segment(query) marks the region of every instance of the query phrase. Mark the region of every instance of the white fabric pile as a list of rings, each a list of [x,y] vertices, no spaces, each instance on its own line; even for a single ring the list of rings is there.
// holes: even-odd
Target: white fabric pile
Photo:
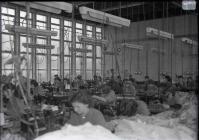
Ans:
[[[116,128],[115,134],[120,137],[124,140],[196,140],[196,138],[190,135],[193,135],[186,129],[179,127],[173,128],[169,128],[156,125],[148,124],[141,122],[137,122],[123,119],[118,121],[118,125]]]
[[[45,134],[35,139],[36,140],[122,140],[122,139],[113,134],[108,130],[104,128],[101,126],[95,126],[89,123],[85,123],[84,125],[76,126],[68,125],[64,126],[61,130],[59,130]]]

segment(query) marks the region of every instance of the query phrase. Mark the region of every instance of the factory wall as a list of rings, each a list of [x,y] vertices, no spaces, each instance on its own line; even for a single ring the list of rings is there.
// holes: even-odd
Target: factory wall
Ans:
[[[113,51],[113,48],[120,48],[119,56],[117,55],[119,66],[120,71],[120,75],[124,78],[130,73],[138,80],[143,80],[148,70],[148,75],[154,80],[158,80],[158,71],[169,74],[170,76],[172,72],[172,78],[175,79],[175,75],[184,75],[188,72],[192,72],[194,78],[197,73],[198,67],[197,65],[198,61],[197,52],[198,54],[197,46],[190,45],[184,44],[181,40],[182,37],[187,37],[194,40],[198,40],[198,29],[197,16],[191,15],[185,15],[187,16],[182,16],[167,18],[153,20],[149,20],[138,22],[132,22],[129,28],[125,27],[119,28],[109,26],[105,27],[105,37],[110,41],[107,47],[107,51]],[[165,40],[157,38],[152,38],[146,35],[146,27],[151,27],[174,34],[174,40]],[[115,57],[110,55],[105,55],[105,76],[108,76],[111,68],[116,69],[115,61]],[[138,51],[134,49],[123,47],[119,43],[126,42],[134,44],[138,44],[144,46],[143,50],[139,52],[140,56],[138,58]],[[160,45],[160,49],[166,51],[160,55],[160,59],[158,53],[151,50],[153,48],[158,48]],[[137,71],[141,71],[142,73],[140,76],[133,73]],[[158,69],[158,65],[159,61],[160,60],[160,66]],[[148,60],[148,68],[146,65]],[[148,58],[146,57],[148,51]],[[172,51],[172,58],[171,55],[171,49]],[[171,66],[171,60],[172,62],[172,69]]]

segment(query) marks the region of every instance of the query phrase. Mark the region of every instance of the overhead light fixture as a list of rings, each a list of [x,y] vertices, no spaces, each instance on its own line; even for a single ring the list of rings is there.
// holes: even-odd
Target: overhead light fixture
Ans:
[[[198,42],[193,40],[186,37],[183,37],[182,39],[181,37],[181,41],[190,45],[192,45],[197,46],[198,44]]]
[[[100,39],[98,39],[90,37],[82,36],[78,36],[78,38],[80,41],[81,42],[85,42],[95,44],[99,44],[102,45],[100,44],[107,45],[108,44],[108,40]]]
[[[151,48],[151,51],[157,53],[160,51],[156,48]],[[166,52],[166,50],[162,50],[161,48],[160,53],[165,54]]]
[[[56,47],[52,45],[41,44],[27,43],[23,43],[21,44],[25,47],[31,48],[44,49],[53,49]]]
[[[120,27],[124,26],[129,27],[130,25],[130,20],[116,16],[100,11],[89,8],[82,6],[83,7],[79,7],[79,10],[81,15],[83,19],[90,20],[96,22],[103,23],[101,24],[106,24],[118,27]]]
[[[92,52],[92,50],[79,48],[75,48],[69,47],[69,50],[75,52],[73,51],[85,53]]]
[[[29,2],[31,8],[32,8],[36,9],[41,10],[52,13],[59,14],[61,13],[61,9],[62,10],[68,13],[72,13],[72,4],[65,2]],[[23,6],[26,6],[26,2],[10,2],[12,3]]]
[[[185,10],[195,10],[196,8],[196,1],[194,0],[183,0],[182,3],[182,9]]]
[[[174,39],[174,35],[170,33],[156,29],[151,27],[147,27],[146,30],[146,34],[149,36],[155,37],[159,37],[159,36],[163,39]]]
[[[29,28],[29,33],[33,35],[48,36],[57,36],[57,31],[53,31],[40,29],[33,28]],[[5,29],[6,29],[10,32],[15,32],[22,33],[26,34],[27,32],[27,27],[18,26],[7,24],[5,25]]]
[[[134,49],[143,50],[144,47],[140,45],[127,43],[122,43],[121,45],[126,47]]]

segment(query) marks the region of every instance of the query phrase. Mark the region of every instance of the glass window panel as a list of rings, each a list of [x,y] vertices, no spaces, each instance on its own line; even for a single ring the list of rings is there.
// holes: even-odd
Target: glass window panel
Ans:
[[[101,46],[96,46],[96,57],[101,57]]]
[[[78,23],[76,23],[76,28],[81,28],[82,30],[82,24]]]
[[[97,27],[96,28],[96,32],[101,32],[101,28]]]
[[[78,36],[81,36],[82,34],[82,30],[76,29],[76,42],[80,42]]]
[[[36,20],[41,21],[47,22],[46,21],[46,16],[37,14],[36,16]]]
[[[26,20],[22,19],[20,19],[20,26],[26,27]],[[32,27],[32,21],[29,21],[29,27]]]
[[[47,70],[42,70],[38,69],[37,72],[37,81],[40,83],[44,81],[45,82],[47,82]]]
[[[70,21],[64,20],[64,26],[72,26],[72,22]]]
[[[102,39],[102,37],[101,33],[96,33],[96,38],[98,39]]]
[[[9,70],[11,69],[2,69],[2,75],[6,75],[13,74],[14,73],[14,69]]]
[[[86,61],[86,69],[88,70],[92,70],[92,58],[87,58]]]
[[[51,36],[52,39],[60,39],[60,26],[55,25],[51,25],[51,31],[57,31],[57,36]]]
[[[64,55],[70,55],[69,46],[71,49],[71,43],[69,42],[64,42]]]
[[[36,22],[36,28],[39,29],[44,29],[45,31],[46,27],[46,23],[40,22]]]
[[[15,25],[14,24],[14,19],[15,21],[14,17],[11,17],[2,15],[1,17],[2,19],[2,31],[4,32],[8,32],[7,28],[6,30],[5,28],[5,24]]]
[[[93,37],[92,34],[92,32],[88,32],[88,30],[86,33],[87,37]]]
[[[81,69],[81,64],[82,66],[83,62],[81,57],[76,57],[76,69],[80,69],[79,70]]]
[[[89,50],[93,51],[92,50],[92,45],[86,45],[86,49]],[[86,53],[87,57],[92,57],[92,52],[88,52]]]
[[[72,41],[72,28],[68,27],[64,27],[64,40],[71,41]]]
[[[92,31],[92,26],[87,25],[86,28],[86,30]]]
[[[51,23],[60,24],[60,19],[55,18],[51,18]]]
[[[37,38],[36,43],[39,44],[47,44],[46,39]]]
[[[82,44],[76,43],[76,48],[78,48],[82,49]],[[78,52],[77,50],[76,55],[77,56],[82,56],[84,54],[82,52]]]
[[[26,12],[24,11],[20,11],[20,17],[22,18],[26,18]],[[32,18],[32,13],[30,13],[29,16],[29,18]]]
[[[11,51],[11,45],[13,50],[14,50],[14,44],[13,39],[13,35],[2,34],[2,51]]]
[[[51,69],[54,70],[58,70],[59,68],[59,59],[60,61],[59,56],[51,56]]]
[[[59,54],[60,53],[59,49],[60,49],[59,45],[60,47],[60,42],[58,41],[51,41],[51,45],[54,45],[56,47],[53,49],[51,49],[51,54]]]
[[[4,65],[8,60],[12,58],[12,57],[11,53],[2,53],[2,69],[14,69],[14,65],[5,65],[4,67]]]
[[[47,60],[47,56],[43,55],[36,55],[36,59],[37,69],[46,69],[47,67],[46,68]]]
[[[96,71],[96,75],[99,76],[103,75],[102,74],[102,72],[100,71]]]
[[[96,68],[97,70],[101,70],[101,59],[96,59]]]
[[[70,71],[65,69],[64,72],[64,78],[68,78],[69,80],[70,76]]]
[[[76,69],[76,75],[81,75],[81,71]]]
[[[23,46],[23,43],[26,43],[26,37],[22,36],[20,36],[20,52],[26,52],[26,47]],[[29,54],[31,52],[31,48],[29,48]],[[29,39],[30,41],[30,38]]]
[[[93,78],[92,73],[92,71],[88,70],[86,72],[86,78],[87,80],[91,80]]]
[[[64,57],[64,69],[70,69],[70,57]]]
[[[7,14],[11,15],[15,15],[15,10],[10,8],[2,7],[1,8],[1,12]]]

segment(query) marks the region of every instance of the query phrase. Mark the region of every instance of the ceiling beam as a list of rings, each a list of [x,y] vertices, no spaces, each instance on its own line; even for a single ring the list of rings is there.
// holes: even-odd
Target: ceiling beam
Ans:
[[[94,2],[95,1],[90,1],[88,2],[76,2],[77,7],[78,6],[90,4]]]
[[[101,9],[99,10],[104,12],[116,10],[122,8],[120,9],[127,8],[137,6],[143,5],[145,3],[143,2],[133,2],[133,3],[126,5],[120,5],[122,6],[119,5],[115,7],[105,8],[106,9]]]

